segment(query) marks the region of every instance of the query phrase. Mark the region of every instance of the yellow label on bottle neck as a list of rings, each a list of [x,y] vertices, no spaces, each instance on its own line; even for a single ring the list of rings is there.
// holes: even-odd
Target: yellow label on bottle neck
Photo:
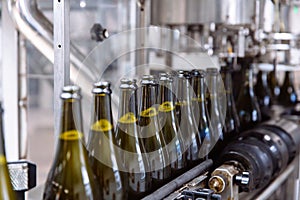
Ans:
[[[75,102],[75,100],[73,99],[67,99],[64,101],[69,102]]]
[[[127,123],[127,124],[131,123],[135,123],[137,120],[137,119],[134,114],[135,113],[130,112],[128,113],[127,113],[121,117],[120,118],[118,121],[121,123]]]
[[[159,106],[159,111],[164,112],[169,112],[175,109],[175,107],[172,102],[168,101],[163,103]]]
[[[71,130],[60,134],[59,138],[63,140],[77,140],[82,138],[83,137],[83,133],[80,132],[76,130]]]
[[[113,127],[111,123],[106,119],[101,119],[99,120],[92,125],[91,129],[94,131],[102,131],[100,132],[108,131],[112,130]]]
[[[184,106],[188,105],[187,101],[179,101],[181,102],[176,102],[176,105],[179,106]]]
[[[155,108],[153,107],[151,107],[141,112],[140,116],[145,117],[152,117],[157,115],[157,112]]]
[[[204,99],[199,97],[200,98],[192,98],[192,101],[203,102],[204,102]]]
[[[211,99],[217,98],[217,95],[215,94],[210,94],[209,97]]]
[[[4,155],[0,155],[0,165],[6,165],[6,159]]]

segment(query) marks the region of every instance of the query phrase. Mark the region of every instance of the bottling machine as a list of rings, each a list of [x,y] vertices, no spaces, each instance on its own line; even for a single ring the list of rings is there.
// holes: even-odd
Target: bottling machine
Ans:
[[[277,70],[283,71],[288,70],[298,71],[300,62],[300,27],[297,20],[300,16],[300,1],[296,0],[124,0],[109,1],[105,0],[90,1],[86,0],[64,1],[56,0],[8,0],[2,2],[2,45],[7,47],[2,53],[2,93],[5,113],[4,117],[6,133],[6,145],[9,163],[9,168],[14,188],[19,194],[20,199],[24,198],[25,190],[28,199],[41,199],[43,176],[35,189],[30,189],[36,185],[36,168],[31,162],[11,162],[30,158],[28,125],[32,119],[28,117],[30,98],[34,99],[28,89],[36,86],[39,82],[34,83],[32,79],[43,79],[49,89],[53,90],[54,112],[53,118],[54,128],[53,132],[57,135],[60,103],[57,98],[63,85],[73,82],[83,88],[83,116],[88,120],[90,108],[90,92],[93,82],[104,79],[115,82],[123,76],[140,77],[144,74],[183,69],[217,67],[228,58],[234,59],[234,70],[239,73],[245,62],[251,62],[259,69],[268,71]],[[215,160],[207,159],[200,164],[148,195],[143,199],[235,199],[300,199],[300,161],[299,157],[300,143],[300,124],[298,108],[286,108],[275,105],[270,111],[271,119],[260,124],[254,128],[243,132],[229,143]],[[115,116],[117,109],[117,86],[113,87],[113,111]],[[42,102],[53,103],[47,99],[43,97]],[[39,95],[46,95],[40,88]],[[38,141],[44,144],[48,141]]]

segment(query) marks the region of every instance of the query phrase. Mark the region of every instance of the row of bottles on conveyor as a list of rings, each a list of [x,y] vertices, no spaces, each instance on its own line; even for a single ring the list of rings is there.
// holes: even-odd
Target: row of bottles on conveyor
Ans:
[[[276,64],[273,70],[269,72],[260,70],[257,75],[257,83],[255,89],[256,94],[259,100],[259,103],[261,107],[269,107],[274,104],[277,104],[289,107],[294,106],[297,102],[297,95],[294,86],[294,75],[293,71],[285,71],[285,74],[283,83],[280,87],[276,73]]]
[[[254,87],[254,92],[253,96],[256,96],[258,107],[260,108],[262,121],[268,120],[272,117],[274,113],[274,109],[290,109],[294,107],[297,103],[297,95],[296,91],[294,87],[294,71],[284,71],[284,79],[282,85],[280,85],[278,80],[276,66],[275,64],[273,70],[269,72],[262,70],[258,70],[256,77],[256,83]],[[276,106],[272,108],[273,104]]]
[[[111,91],[109,82],[101,82],[95,83],[92,91],[93,95],[93,106],[89,136],[86,147],[82,127],[80,105],[80,89],[76,86],[65,86],[61,95],[62,105],[60,132],[55,159],[48,175],[43,196],[44,199],[139,199],[151,193],[174,178],[203,161],[215,143],[222,143],[223,140],[236,134],[239,124],[232,95],[230,68],[223,67],[221,71],[224,76],[226,90],[220,91],[218,86],[221,79],[219,72],[215,67],[205,70],[179,71],[174,75],[166,73],[161,73],[159,79],[151,75],[144,75],[140,81],[141,87],[138,87],[135,79],[121,79],[120,87],[118,116],[117,125],[114,129],[111,105]],[[219,92],[224,92],[221,96],[229,98],[226,116],[221,111]],[[224,119],[226,125],[222,126]]]
[[[233,86],[231,74],[233,69],[230,62],[219,71],[215,68],[209,68],[205,70],[179,71],[175,74],[160,73],[159,79],[151,75],[144,75],[140,82],[142,87],[138,87],[135,79],[121,79],[120,87],[118,117],[116,127],[114,127],[111,106],[111,91],[109,82],[101,82],[95,83],[92,91],[93,95],[93,105],[89,137],[86,145],[83,132],[81,113],[81,102],[80,88],[76,86],[68,86],[64,87],[61,95],[62,103],[60,131],[55,158],[46,183],[44,192],[43,199],[139,199],[154,191],[161,186],[199,163],[208,156],[215,157],[231,138],[236,136],[239,132],[253,127],[262,120],[260,109],[270,105],[270,97],[258,92],[268,92],[270,85],[267,81],[266,72],[262,71],[258,72],[256,85],[253,87],[253,69],[251,64],[243,66],[244,79],[236,103],[233,94]],[[2,131],[0,131],[0,167],[1,181],[0,197],[6,199],[14,199],[9,179],[4,152]],[[292,74],[287,71],[284,83],[280,89],[282,94],[293,94]],[[283,97],[289,96],[285,105],[289,105],[298,97],[291,95],[278,95],[278,101],[283,102]],[[221,79],[224,84],[224,88],[220,87]]]

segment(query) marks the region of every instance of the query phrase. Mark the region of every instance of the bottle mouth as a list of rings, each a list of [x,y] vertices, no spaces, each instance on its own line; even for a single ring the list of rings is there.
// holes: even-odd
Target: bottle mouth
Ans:
[[[205,78],[207,73],[203,70],[199,69],[196,69],[192,70],[190,74],[191,74],[191,77],[196,77]]]
[[[159,84],[157,82],[157,78],[153,75],[145,75],[142,77],[141,84],[144,85],[155,85]]]
[[[119,87],[121,89],[137,89],[138,87],[136,83],[137,81],[136,79],[126,78],[122,78],[120,81],[121,83]]]
[[[80,87],[76,85],[66,85],[68,86],[64,86],[62,90],[61,99],[81,99],[80,91]]]
[[[159,73],[159,82],[173,82],[173,75],[169,73],[164,73],[166,72],[162,73]]]
[[[207,74],[212,75],[218,75],[218,73],[219,73],[217,68],[207,68],[206,70]]]
[[[183,78],[187,79],[191,78],[191,76],[190,71],[184,70],[178,70],[177,73],[177,78]]]
[[[107,81],[102,81],[94,83],[94,88],[92,89],[92,93],[95,94],[111,94],[112,92],[110,88],[111,83]]]

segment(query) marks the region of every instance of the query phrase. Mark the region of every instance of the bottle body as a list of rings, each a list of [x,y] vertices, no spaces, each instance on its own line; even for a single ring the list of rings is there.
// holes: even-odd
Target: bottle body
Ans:
[[[209,152],[212,145],[211,142],[212,132],[210,126],[210,122],[206,99],[205,97],[206,89],[205,79],[206,75],[205,71],[201,70],[195,70],[191,71],[191,85],[193,89],[192,102],[192,107],[195,118],[199,120],[198,125],[198,131],[200,135],[202,143],[202,150],[204,147],[204,152],[205,156],[207,156]]]
[[[237,102],[236,106],[240,121],[240,129],[242,130],[246,130],[252,128],[258,124],[261,120],[261,112],[258,103],[257,98],[254,92],[253,85],[253,77],[252,66],[247,66],[244,70],[244,83],[240,91]]]
[[[159,122],[161,127],[161,131],[164,137],[165,143],[166,143],[170,161],[172,177],[175,177],[182,173],[186,167],[187,164],[186,159],[186,154],[185,152],[183,138],[178,126],[178,120],[176,116],[175,101],[174,102],[173,87],[172,83],[174,78],[166,74],[160,74],[159,87],[158,102],[159,106],[158,113]]]
[[[180,106],[181,119],[179,125],[179,127],[184,139],[184,144],[187,151],[187,159],[188,167],[191,167],[197,164],[201,160],[202,156],[200,151],[202,142],[200,134],[198,132],[198,123],[194,117],[192,113],[191,100],[190,102],[191,92],[192,89],[189,83],[190,75],[189,77],[189,72],[185,71],[179,71],[176,81],[176,95],[178,99],[177,105]]]
[[[269,71],[268,78],[268,85],[270,89],[271,93],[271,98],[272,104],[277,104],[278,102],[278,98],[280,94],[280,88],[276,74],[277,72],[276,68],[276,64],[274,64],[274,68],[270,73]]]
[[[56,153],[54,161],[47,178],[44,191],[43,199],[72,199],[76,200],[85,199],[99,199],[99,195],[96,183],[90,166],[88,162],[88,158],[87,151],[84,144],[84,136],[82,131],[81,110],[79,88],[75,86],[65,86],[61,97],[63,100],[61,119],[59,141],[58,139]]]
[[[209,68],[206,70],[207,74],[208,96],[209,101],[208,102],[208,109],[210,117],[211,126],[212,134],[212,139],[211,137],[212,144],[214,144],[219,140],[223,140],[224,136],[223,135],[223,129],[221,112],[219,102],[220,104],[220,98],[218,94],[219,94],[218,85],[219,72],[218,72],[217,68]]]
[[[272,103],[271,100],[271,92],[269,87],[268,86],[267,73],[266,71],[262,71],[260,70],[257,75],[257,81],[255,86],[254,87],[254,91],[257,97],[260,108],[261,109],[262,119],[264,121],[270,118],[270,108]]]
[[[124,166],[124,172],[126,172],[128,176],[128,199],[140,199],[149,193],[151,186],[151,180],[149,163],[148,158],[143,155],[145,152],[145,148],[142,144],[137,124],[137,96],[136,91],[137,89],[136,80],[132,79],[122,79],[120,87],[121,91],[120,97],[119,112],[119,117],[116,129],[115,138],[116,136],[116,143],[119,147],[120,157],[122,166]]]
[[[123,172],[120,166],[117,154],[116,150],[108,151],[109,149],[113,149],[116,147],[109,142],[107,137],[103,135],[99,137],[91,137],[91,141],[103,141],[100,148],[96,148],[88,147],[90,153],[89,158],[89,162],[99,185],[98,190],[102,190],[100,193],[103,199],[114,199],[116,200],[127,199],[127,179],[128,181],[127,173]],[[98,151],[102,152],[108,155],[99,156],[99,157],[90,152],[96,152]],[[99,131],[90,130],[90,134],[96,135],[99,134]],[[108,156],[109,153],[116,156]],[[91,143],[88,144],[92,145]]]
[[[0,102],[0,199],[11,200],[17,199],[15,198],[15,194],[12,188],[12,187],[8,170],[7,165],[5,152],[5,148],[4,143],[5,145],[4,139],[4,135],[2,125],[2,107]]]
[[[237,112],[235,103],[232,91],[232,81],[231,72],[232,68],[229,66],[223,66],[225,67],[221,67],[221,73],[224,84],[225,89],[226,103],[226,110],[224,126],[227,128],[223,129],[224,133],[224,140],[228,141],[237,135],[239,131],[240,122],[239,119]]]
[[[166,144],[158,119],[158,114],[156,105],[157,85],[156,81],[154,77],[149,75],[150,76],[144,76],[142,80],[141,79],[142,90],[140,106],[139,119],[140,135],[142,138],[141,140],[145,148],[149,161],[151,173],[151,177],[153,182],[153,189],[161,186],[169,180],[171,176],[171,173],[169,153],[166,148]]]
[[[94,87],[92,91],[94,96],[94,100],[92,112],[91,125],[89,134],[89,138],[87,146],[89,153],[89,158],[90,164],[99,184],[99,190],[102,190],[101,194],[103,199],[113,199],[118,200],[127,199],[127,184],[124,180],[128,180],[127,174],[122,171],[122,166],[120,166],[120,160],[119,155],[115,148],[115,143],[113,123],[111,108],[111,96],[110,83],[106,82],[99,82],[94,84]]]
[[[294,87],[294,81],[293,72],[289,71],[286,71],[284,81],[280,89],[280,94],[278,98],[279,103],[285,106],[292,106],[296,104],[297,102],[297,94]]]
[[[268,86],[267,79],[267,72],[265,71],[259,71],[257,75],[257,81],[255,87],[254,86],[255,93],[257,97],[260,107],[270,107],[271,105],[271,95],[270,90]]]

